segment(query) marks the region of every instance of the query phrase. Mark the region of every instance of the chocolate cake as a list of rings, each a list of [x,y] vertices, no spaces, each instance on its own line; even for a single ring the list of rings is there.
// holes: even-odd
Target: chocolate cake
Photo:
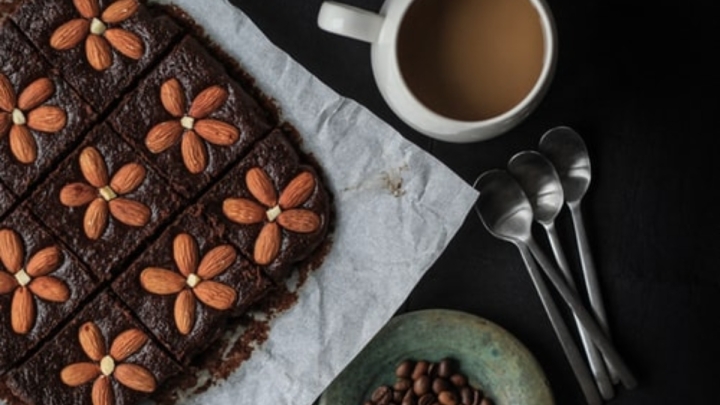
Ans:
[[[281,290],[296,268],[318,265],[327,244],[333,207],[318,164],[301,151],[296,133],[291,134],[268,100],[252,84],[252,78],[208,40],[191,20],[180,12],[134,0],[24,0],[0,24],[0,356],[0,391],[9,391],[19,403],[36,405],[71,404],[136,404],[160,389],[166,391],[228,328],[275,291]]]

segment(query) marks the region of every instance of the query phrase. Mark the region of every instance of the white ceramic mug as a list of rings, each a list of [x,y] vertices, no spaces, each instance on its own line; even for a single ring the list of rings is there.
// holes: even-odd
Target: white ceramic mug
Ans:
[[[401,74],[397,56],[397,42],[399,29],[407,10],[414,0],[386,0],[379,14],[335,2],[323,2],[318,17],[318,25],[324,30],[344,36],[371,43],[371,57],[373,70],[379,90],[392,110],[405,122],[414,129],[430,137],[444,141],[462,143],[485,140],[503,134],[526,118],[538,105],[546,92],[554,73],[557,51],[557,40],[555,27],[551,12],[544,0],[529,0],[536,9],[541,20],[544,43],[543,66],[539,77],[532,89],[521,102],[502,114],[485,120],[473,121],[463,121],[449,118],[434,112],[419,101],[407,86]]]

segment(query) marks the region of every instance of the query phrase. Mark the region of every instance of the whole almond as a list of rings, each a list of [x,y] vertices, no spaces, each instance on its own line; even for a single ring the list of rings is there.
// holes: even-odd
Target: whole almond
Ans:
[[[232,288],[224,284],[212,281],[203,281],[195,287],[193,291],[199,300],[205,304],[217,310],[226,310],[232,307],[237,298],[237,292]]]
[[[149,151],[156,154],[165,151],[179,140],[185,130],[178,120],[174,120],[172,121],[168,121],[155,125],[148,133],[145,140],[145,143]]]
[[[52,106],[41,106],[29,112],[27,118],[27,126],[37,131],[48,133],[54,133],[60,131],[65,127],[67,120],[66,113],[58,107]]]
[[[74,19],[62,25],[54,31],[50,39],[50,46],[54,49],[62,51],[73,48],[86,38],[88,34],[91,22],[86,19]]]
[[[310,172],[302,172],[293,179],[282,192],[279,200],[279,204],[282,209],[291,209],[305,203],[315,189],[315,178]]]
[[[109,68],[112,64],[112,52],[108,41],[103,37],[96,35],[89,35],[86,40],[85,46],[86,50],[86,56],[88,61],[93,68],[98,71],[103,71]]]
[[[41,78],[34,81],[23,90],[18,99],[18,108],[24,111],[30,111],[46,101],[52,96],[55,90],[54,83],[48,78]]]
[[[237,128],[227,123],[218,120],[210,119],[203,119],[196,122],[194,128],[197,133],[205,140],[212,144],[220,146],[229,146],[235,143],[239,138],[239,132]]]
[[[11,152],[20,163],[27,164],[33,163],[36,159],[37,155],[37,145],[27,126],[23,125],[13,125],[11,128],[9,140]]]
[[[16,105],[16,97],[14,89],[11,82],[9,80],[4,74],[0,73],[0,110],[7,112],[12,112]]]
[[[255,263],[262,265],[266,265],[272,262],[276,257],[280,249],[281,237],[281,231],[279,225],[273,222],[265,225],[258,236],[255,243],[253,256]]]
[[[144,55],[144,45],[142,41],[139,37],[132,33],[123,29],[116,28],[106,30],[104,35],[108,42],[118,51],[122,54],[134,60],[138,60]]]
[[[56,246],[50,246],[39,251],[32,256],[28,262],[26,268],[27,273],[32,277],[39,277],[47,275],[56,269],[60,263],[61,255],[59,248]]]
[[[250,200],[242,198],[228,198],[223,203],[223,213],[232,221],[237,223],[246,225],[260,223],[266,218],[266,210],[258,204]]]
[[[113,376],[117,379],[118,382],[133,390],[145,393],[151,393],[155,391],[157,384],[153,375],[145,368],[134,364],[124,363],[116,366]]]
[[[184,289],[186,285],[186,278],[175,272],[165,269],[153,267],[148,267],[141,272],[140,277],[140,284],[145,290],[154,294],[163,295],[177,294]]]
[[[113,176],[110,182],[110,186],[114,192],[120,195],[126,194],[131,192],[138,188],[143,182],[146,176],[146,170],[142,165],[135,163],[129,163],[120,168]]]
[[[190,130],[185,132],[182,140],[181,149],[181,154],[183,158],[183,162],[190,173],[195,174],[203,172],[207,166],[207,150],[205,145],[197,135],[195,131]]]
[[[98,326],[92,322],[86,322],[79,328],[79,342],[85,353],[92,361],[100,361],[106,354],[105,340]]]
[[[251,168],[246,175],[246,184],[251,194],[261,203],[267,207],[274,207],[277,203],[277,195],[274,186],[265,171],[259,168]]]
[[[145,333],[138,329],[130,329],[123,332],[115,338],[111,346],[109,354],[116,362],[121,362],[137,352],[147,343],[148,337]]]
[[[176,298],[174,308],[174,314],[175,322],[179,332],[183,335],[189,334],[193,327],[195,322],[195,297],[192,291],[186,288],[185,290],[181,291]]]
[[[18,285],[16,278],[4,271],[0,271],[0,295],[6,294],[12,292]]]
[[[113,392],[110,386],[110,381],[108,377],[104,376],[101,376],[95,380],[93,384],[91,396],[93,405],[113,405],[114,401]]]
[[[196,272],[198,268],[199,256],[197,243],[194,237],[186,233],[181,233],[176,236],[173,241],[173,254],[175,262],[181,274],[186,277]]]
[[[79,207],[87,204],[99,196],[97,189],[85,183],[72,183],[62,187],[60,194],[60,203],[68,207]]]
[[[108,6],[102,14],[102,20],[107,23],[112,24],[121,22],[127,19],[137,11],[139,4],[137,0],[118,0]]]
[[[222,273],[230,267],[234,263],[237,258],[237,254],[234,248],[229,245],[222,245],[214,248],[204,256],[198,267],[198,276],[205,280],[211,279]]]
[[[10,229],[2,229],[0,232],[0,260],[5,268],[9,273],[14,274],[22,268],[24,260],[24,250],[22,241],[19,235],[14,231]]]
[[[125,198],[117,198],[112,200],[108,203],[110,212],[114,218],[126,225],[134,227],[143,227],[150,221],[151,211],[147,206],[139,202]]]
[[[99,16],[100,11],[99,8],[99,4],[97,0],[73,0],[75,7],[83,18],[91,19]]]
[[[97,188],[101,188],[108,185],[109,180],[107,167],[103,158],[99,151],[93,147],[86,147],[81,153],[79,159],[80,168],[86,180],[93,186]]]
[[[36,316],[34,301],[31,293],[27,287],[20,287],[15,290],[11,305],[11,322],[12,328],[15,333],[23,335],[28,333],[31,330],[35,320],[35,314]]]
[[[172,78],[163,83],[160,94],[162,104],[167,111],[173,116],[179,118],[185,114],[186,107],[185,106],[185,98],[181,84],[176,78]]]
[[[206,117],[225,103],[228,97],[228,91],[219,86],[211,86],[202,91],[193,101],[188,115],[196,119],[202,119]]]
[[[28,287],[33,294],[42,299],[47,301],[60,303],[65,302],[70,298],[70,292],[66,284],[62,281],[54,277],[48,276],[42,276],[32,280]]]
[[[81,363],[75,363],[65,367],[60,374],[61,381],[66,385],[72,387],[76,387],[84,384],[99,376],[101,373],[99,366],[96,364],[88,362]]]
[[[318,215],[311,211],[302,209],[293,209],[282,212],[278,217],[277,221],[283,228],[298,233],[310,233],[316,231],[320,225],[320,219]]]
[[[92,240],[96,240],[100,238],[105,231],[108,221],[108,203],[104,200],[100,198],[96,198],[89,205],[85,213],[83,221],[83,228],[87,237]]]

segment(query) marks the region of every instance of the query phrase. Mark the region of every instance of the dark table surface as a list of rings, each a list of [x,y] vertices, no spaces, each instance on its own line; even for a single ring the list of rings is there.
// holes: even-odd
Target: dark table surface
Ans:
[[[720,69],[717,56],[720,34],[711,1],[668,2],[603,0],[547,0],[556,19],[560,43],[557,73],[545,100],[525,122],[499,138],[472,144],[452,144],[429,140],[402,123],[390,110],[377,90],[371,71],[369,45],[328,34],[315,26],[321,0],[234,0],[274,42],[336,91],[366,106],[411,141],[433,154],[468,182],[487,169],[504,167],[509,157],[521,150],[535,148],[542,133],[557,125],[570,125],[584,137],[591,154],[593,180],[582,206],[616,347],[639,378],[640,385],[632,392],[619,388],[613,404],[716,404],[720,357],[720,265],[715,254],[719,253],[720,209],[714,190],[720,183],[719,138],[717,115]],[[547,375],[558,405],[583,404],[583,396],[514,246],[493,238],[472,213],[445,252],[414,290],[399,312],[431,308],[462,310],[495,321],[519,338],[536,356]],[[572,246],[573,232],[567,210],[558,217],[558,228],[574,269],[580,267]],[[378,10],[384,0],[342,0],[370,10]]]

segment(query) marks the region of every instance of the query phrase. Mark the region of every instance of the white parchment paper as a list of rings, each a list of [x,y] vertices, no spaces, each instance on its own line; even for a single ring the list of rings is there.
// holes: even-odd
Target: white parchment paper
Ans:
[[[301,290],[298,303],[273,321],[269,337],[237,371],[219,385],[202,394],[183,399],[182,404],[310,405],[352,359],[391,317],[426,271],[436,260],[462,224],[477,196],[475,190],[433,157],[411,143],[362,106],[335,93],[267,39],[246,15],[226,1],[161,0],[181,7],[206,29],[208,35],[234,57],[257,81],[257,85],[281,106],[284,119],[296,126],[303,136],[305,149],[316,157],[325,169],[337,209],[337,222],[333,248],[318,271],[313,272]]]

